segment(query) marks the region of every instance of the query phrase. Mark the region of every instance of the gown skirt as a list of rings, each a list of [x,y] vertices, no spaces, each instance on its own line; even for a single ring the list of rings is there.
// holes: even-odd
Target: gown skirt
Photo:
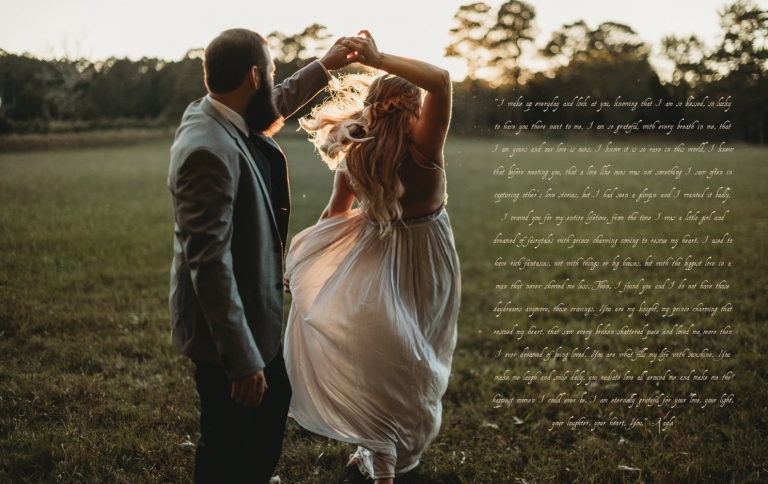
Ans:
[[[286,259],[292,297],[284,344],[287,371],[292,385],[291,415],[301,426],[315,433],[358,446],[355,455],[361,474],[376,479],[401,475],[417,466],[421,455],[440,430],[442,411],[441,399],[447,388],[456,340],[456,327],[460,302],[460,270],[448,214],[442,206],[433,214],[394,223],[392,236],[379,238],[379,223],[361,216],[357,209],[324,219],[295,236]]]

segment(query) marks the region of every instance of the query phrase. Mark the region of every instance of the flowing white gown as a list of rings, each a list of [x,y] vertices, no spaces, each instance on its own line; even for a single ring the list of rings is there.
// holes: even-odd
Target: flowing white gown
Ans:
[[[392,477],[407,472],[418,465],[420,456],[439,431],[442,412],[441,399],[447,387],[456,340],[456,325],[460,301],[460,271],[448,214],[443,206],[429,215],[393,224],[392,236],[380,239],[378,223],[361,216],[356,209],[320,221],[293,238],[286,262],[292,298],[284,345],[286,364],[293,391],[290,412],[297,422],[309,431],[359,446],[355,454],[361,473],[374,479]]]

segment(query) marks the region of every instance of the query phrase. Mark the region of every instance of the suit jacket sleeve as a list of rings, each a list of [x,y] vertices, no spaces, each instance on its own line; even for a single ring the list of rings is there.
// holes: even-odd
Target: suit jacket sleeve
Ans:
[[[274,87],[272,93],[275,104],[283,117],[287,118],[293,114],[314,97],[321,90],[326,87],[329,81],[329,74],[318,60],[310,63],[310,64],[298,71],[292,76],[286,79],[280,84]]]
[[[198,300],[207,321],[222,363],[229,379],[234,380],[258,371],[265,365],[251,332],[248,327],[233,271],[231,244],[233,229],[232,219],[239,169],[236,163],[228,163],[216,154],[206,149],[197,149],[189,154],[180,165],[173,183],[172,191],[176,217],[183,253],[189,265],[193,286]]]

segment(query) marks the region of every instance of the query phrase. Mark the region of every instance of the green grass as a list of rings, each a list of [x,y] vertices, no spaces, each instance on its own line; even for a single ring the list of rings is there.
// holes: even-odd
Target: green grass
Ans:
[[[489,153],[497,141],[454,138],[446,147],[450,214],[462,270],[462,307],[452,377],[445,397],[442,429],[415,472],[397,482],[528,482],[760,482],[768,473],[767,363],[766,242],[767,150],[742,146],[730,155],[689,154],[517,154],[511,159]],[[171,348],[167,295],[172,246],[172,212],[166,184],[169,140],[122,147],[0,154],[0,482],[190,482],[198,424],[198,403],[190,363]],[[613,428],[549,430],[552,421],[573,418],[660,418],[670,409],[613,405],[514,404],[494,409],[493,396],[532,398],[563,393],[579,395],[582,390],[605,397],[697,394],[706,399],[734,393],[734,404],[675,407],[675,424],[663,433],[649,424],[631,431]],[[358,482],[353,473],[343,468],[352,446],[313,436],[290,421],[278,474],[284,482]],[[315,222],[330,195],[332,176],[306,142],[288,137],[280,141],[290,160],[293,206],[291,234]],[[636,202],[604,198],[568,201],[539,198],[494,203],[494,193],[538,189],[582,191],[586,185],[595,190],[618,186],[630,193],[730,186],[732,198],[722,205],[713,199]],[[729,350],[733,357],[719,361],[668,358],[654,363],[614,358],[552,362],[529,358],[495,358],[497,351],[518,352],[524,349],[590,347],[606,352],[629,348]],[[521,247],[491,243],[498,232],[556,238],[570,234],[669,237],[731,234],[733,244],[646,245],[609,247],[592,245],[569,249],[561,244]],[[513,162],[525,170],[612,165],[611,169],[715,168],[734,170],[732,176],[678,180],[667,177],[560,177],[551,181],[529,176],[492,176],[494,168]],[[586,316],[570,313],[495,316],[492,310],[500,300],[524,307],[595,306],[639,307],[643,301],[662,305],[733,304],[732,313],[707,314]],[[607,226],[574,222],[535,226],[501,220],[503,215],[545,214],[630,213],[668,214],[730,209],[724,221],[697,225],[691,222],[618,222]],[[497,381],[495,375],[555,370],[602,375],[617,371],[686,374],[707,369],[710,375],[736,374],[731,381],[606,382],[577,386],[572,382]],[[495,259],[572,260],[580,256],[610,261],[617,255],[643,261],[651,253],[655,260],[676,256],[732,262],[731,268],[599,268],[564,267],[514,269],[493,267]],[[687,280],[729,281],[728,290],[650,290],[642,294],[575,290],[496,289],[497,284],[562,282],[567,276],[572,281]],[[733,335],[677,335],[637,337],[556,335],[514,337],[493,335],[495,329],[559,326],[563,329],[595,328],[598,324],[665,329],[681,324],[703,330],[732,326]]]

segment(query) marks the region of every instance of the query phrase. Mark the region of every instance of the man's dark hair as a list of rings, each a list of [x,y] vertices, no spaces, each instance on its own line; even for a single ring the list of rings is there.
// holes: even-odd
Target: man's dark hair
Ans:
[[[223,32],[211,41],[205,50],[204,59],[205,84],[210,92],[225,94],[233,91],[241,85],[246,75],[253,66],[257,66],[261,78],[267,73],[265,50],[266,42],[262,36],[250,30],[244,29],[231,29]]]

